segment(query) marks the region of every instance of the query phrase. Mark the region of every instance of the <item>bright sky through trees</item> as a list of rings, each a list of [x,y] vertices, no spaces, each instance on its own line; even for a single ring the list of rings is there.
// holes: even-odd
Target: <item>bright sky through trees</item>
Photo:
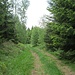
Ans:
[[[27,27],[31,28],[31,27],[39,24],[39,21],[42,16],[49,13],[48,12],[46,9],[48,5],[47,2],[47,0],[28,0],[30,1],[30,5],[27,11],[27,18],[28,16],[27,23]]]

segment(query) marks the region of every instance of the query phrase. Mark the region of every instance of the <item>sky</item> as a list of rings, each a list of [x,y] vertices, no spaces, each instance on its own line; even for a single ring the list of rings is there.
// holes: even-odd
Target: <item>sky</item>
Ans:
[[[33,26],[38,26],[39,25],[39,21],[42,16],[46,14],[50,14],[49,13],[46,9],[48,5],[47,2],[47,0],[29,0],[30,2],[30,4],[27,11],[27,18],[28,16],[27,22],[27,26],[26,24],[27,28],[31,28]]]

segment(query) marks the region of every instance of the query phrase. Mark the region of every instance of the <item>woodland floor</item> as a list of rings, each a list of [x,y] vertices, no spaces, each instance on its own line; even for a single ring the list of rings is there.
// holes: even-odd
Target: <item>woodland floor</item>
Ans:
[[[67,66],[60,61],[62,60],[60,60],[56,57],[44,50],[37,49],[39,52],[44,54],[44,55],[48,57],[48,61],[50,57],[51,60],[52,58],[52,60],[56,65],[56,66],[61,72],[63,74],[62,75],[71,75],[75,75],[75,72],[74,72]],[[32,71],[32,75],[52,75],[50,74],[48,74],[47,72],[47,74],[43,71],[46,70],[41,67],[45,64],[42,63],[38,54],[34,49],[32,52],[31,50],[31,52],[34,57],[34,67]],[[59,75],[61,75],[62,74],[60,74],[56,74]],[[55,74],[53,74],[53,75],[57,75]],[[47,62],[47,61],[46,60],[46,62]]]
[[[42,67],[41,68],[42,64],[40,60],[38,55],[34,52],[32,52],[32,54],[34,57],[34,69],[32,71],[32,75],[45,75],[44,72],[43,68]]]
[[[45,50],[38,47],[33,47],[30,45],[25,45],[20,43],[16,45],[14,43],[10,42],[6,42],[6,44],[5,42],[2,48],[0,48],[0,50],[2,53],[0,55],[0,59],[3,61],[0,61],[0,75],[75,75],[75,72],[72,70],[71,69],[69,66],[67,66],[60,60],[55,56],[49,52]],[[9,52],[9,55],[8,56],[4,54],[8,54],[6,53]],[[11,51],[12,49],[12,53]]]

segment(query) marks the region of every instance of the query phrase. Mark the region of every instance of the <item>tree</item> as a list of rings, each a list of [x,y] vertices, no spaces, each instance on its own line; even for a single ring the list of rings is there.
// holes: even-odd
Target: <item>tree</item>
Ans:
[[[61,32],[63,27],[61,25],[53,23],[52,21],[51,23],[47,23],[46,31],[44,39],[46,46],[46,48],[51,50],[54,51],[59,48],[61,48],[64,44],[65,40],[61,37],[60,36],[60,30]]]
[[[16,17],[16,23],[15,27],[16,29],[15,28],[16,32],[17,42],[18,40],[21,44],[22,43],[26,44],[26,39],[27,41],[26,37],[27,39],[26,34],[26,29],[25,25],[21,24],[21,23],[18,17]]]
[[[54,19],[53,23],[56,23],[53,25],[58,24],[56,25],[59,29],[59,34],[57,34],[58,36],[58,37],[62,38],[62,40],[60,44],[62,44],[63,40],[64,41],[63,45],[59,47],[62,49],[63,49],[63,51],[65,54],[61,56],[64,56],[65,55],[65,58],[69,59],[73,59],[74,56],[75,58],[75,53],[73,53],[75,50],[75,38],[74,40],[75,36],[75,21],[74,23],[75,19],[74,17],[75,15],[75,7],[74,9],[75,5],[74,1],[75,3],[75,1],[67,0],[62,1],[64,0],[49,0],[48,2],[49,4],[48,11],[52,13],[53,15],[53,19]],[[54,31],[54,27],[53,30],[54,32],[56,30],[57,33],[57,30],[56,28]],[[53,38],[51,41],[54,42],[52,40],[53,40],[57,37]],[[54,26],[50,26],[52,27]]]
[[[0,22],[1,20],[0,25],[0,36],[1,42],[5,40],[13,39],[14,37],[14,29],[15,27],[13,18],[12,9],[8,1],[9,0],[1,0],[0,3]],[[3,40],[2,41],[2,39],[3,39]]]
[[[32,46],[37,46],[38,44],[38,27],[34,27],[32,31],[31,38],[31,42]]]
[[[18,13],[20,16],[21,22],[24,24],[26,24],[26,18],[27,20],[26,12],[29,5],[29,1],[27,0],[22,0],[21,4],[20,5],[19,3],[20,7],[18,7]]]
[[[26,43],[29,44],[31,43],[31,30],[29,28],[26,30],[26,34],[27,38]]]
[[[42,47],[44,47],[45,43],[44,42],[44,38],[45,32],[45,28],[43,28],[39,27],[38,30],[38,36],[39,34],[38,39],[38,45]]]
[[[27,9],[29,5],[29,1],[27,0],[24,0],[20,1],[20,3],[16,2],[15,5],[14,9],[15,7],[15,17],[16,27],[15,25],[16,30],[15,28],[16,32],[17,40],[22,43],[26,44],[27,40],[27,35],[26,31],[27,33],[26,28],[26,18],[27,20],[26,13]],[[16,5],[17,4],[19,5]]]
[[[75,1],[67,0],[62,1],[64,0],[48,0],[49,5],[48,9],[53,15],[54,20],[57,22],[61,24],[67,24],[72,26],[75,27],[74,23],[75,19],[74,17],[75,15],[75,7],[74,9],[75,5],[74,3]],[[59,15],[60,15],[60,16],[59,17]]]

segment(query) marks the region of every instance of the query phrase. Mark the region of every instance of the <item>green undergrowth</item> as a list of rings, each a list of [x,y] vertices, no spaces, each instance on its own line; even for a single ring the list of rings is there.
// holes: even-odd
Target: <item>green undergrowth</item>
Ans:
[[[75,62],[73,62],[70,60],[64,59],[60,59],[60,54],[62,50],[58,50],[53,52],[51,51],[49,51],[47,52],[53,55],[63,62],[63,63],[72,69],[72,71],[74,71],[75,73]]]
[[[52,58],[49,57],[44,54],[37,49],[39,48],[32,48],[33,51],[37,53],[40,58],[41,62],[42,62],[45,73],[45,74],[50,75],[62,75],[61,71],[58,69],[55,63],[52,59]]]
[[[0,46],[0,75],[31,75],[31,71],[33,67],[33,57],[29,49],[30,48],[20,43],[18,44],[14,44],[14,43],[10,41],[11,42],[6,42],[1,45]]]
[[[75,62],[71,62],[70,60],[62,59],[64,60],[61,59],[62,62],[66,65],[73,71],[75,72]]]

